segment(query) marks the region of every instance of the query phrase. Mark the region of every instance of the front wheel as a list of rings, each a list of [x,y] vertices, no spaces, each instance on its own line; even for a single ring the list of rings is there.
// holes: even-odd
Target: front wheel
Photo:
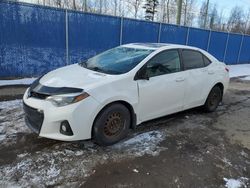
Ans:
[[[107,107],[103,110],[100,113],[97,117],[94,123],[93,132],[93,138],[96,143],[100,145],[107,146],[116,143],[127,136],[129,130],[131,119],[129,110],[123,105],[118,103],[116,103]]]
[[[204,110],[208,112],[212,112],[216,110],[216,109],[220,103],[222,99],[222,91],[220,87],[216,86],[214,87],[213,87],[209,94],[205,103],[203,107],[204,107]]]

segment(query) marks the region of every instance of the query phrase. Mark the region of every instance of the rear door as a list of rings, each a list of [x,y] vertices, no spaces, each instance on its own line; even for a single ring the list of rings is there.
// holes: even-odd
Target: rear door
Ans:
[[[188,75],[187,78],[187,88],[184,101],[184,109],[186,109],[201,105],[203,105],[202,104],[204,100],[204,93],[203,91],[205,87],[209,84],[208,75],[208,69],[204,62],[203,55],[201,52],[194,50],[187,49],[183,49],[182,52],[182,57],[185,73],[186,71]]]
[[[137,80],[138,87],[139,91],[139,117],[141,121],[145,121],[151,119],[163,116],[172,113],[176,112],[181,110],[183,106],[183,101],[185,92],[186,82],[186,72],[182,71],[181,62],[179,54],[179,50],[168,50],[161,52],[156,55],[146,63],[146,70],[150,80]]]

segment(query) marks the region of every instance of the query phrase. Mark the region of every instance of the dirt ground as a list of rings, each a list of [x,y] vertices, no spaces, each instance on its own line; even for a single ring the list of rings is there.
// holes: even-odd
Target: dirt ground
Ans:
[[[26,187],[116,187],[120,188],[131,187],[183,187],[187,188],[206,187],[228,187],[232,186],[245,188],[250,187],[250,82],[236,78],[231,80],[230,87],[224,98],[223,103],[215,113],[204,113],[199,109],[193,109],[142,124],[136,130],[131,132],[127,139],[111,147],[100,147],[88,141],[66,143],[38,137],[29,131],[23,122],[22,101],[18,100],[0,103],[0,187],[9,187],[13,186]]]

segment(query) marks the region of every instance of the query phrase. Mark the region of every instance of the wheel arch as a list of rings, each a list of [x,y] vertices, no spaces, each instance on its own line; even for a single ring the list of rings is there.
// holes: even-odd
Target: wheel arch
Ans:
[[[221,81],[217,81],[219,82],[214,83],[207,94],[204,104],[205,104],[206,101],[209,95],[209,94],[214,87],[217,86],[221,89],[222,93],[221,101],[222,101],[224,92],[224,85]]]
[[[123,105],[129,110],[131,118],[131,123],[130,128],[135,129],[137,124],[137,117],[133,107],[129,102],[122,100],[117,100],[115,101],[109,102],[108,104],[104,105],[101,109],[97,114],[94,119],[92,126],[91,135],[92,138],[93,136],[93,131],[94,125],[96,121],[96,120],[100,113],[110,106],[114,104],[117,104],[118,103]]]
[[[218,82],[211,88],[215,88],[213,87],[217,86],[221,89],[222,93],[223,96],[224,90],[224,86],[222,82]]]

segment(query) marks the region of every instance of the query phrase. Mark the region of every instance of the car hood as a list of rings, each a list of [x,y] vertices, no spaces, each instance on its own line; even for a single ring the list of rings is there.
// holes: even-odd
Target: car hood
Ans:
[[[88,87],[94,87],[92,86],[98,83],[99,85],[101,81],[102,82],[114,76],[89,70],[77,64],[73,64],[68,66],[57,69],[48,73],[42,77],[39,81],[42,85],[50,87],[63,87],[80,88],[85,89]]]

